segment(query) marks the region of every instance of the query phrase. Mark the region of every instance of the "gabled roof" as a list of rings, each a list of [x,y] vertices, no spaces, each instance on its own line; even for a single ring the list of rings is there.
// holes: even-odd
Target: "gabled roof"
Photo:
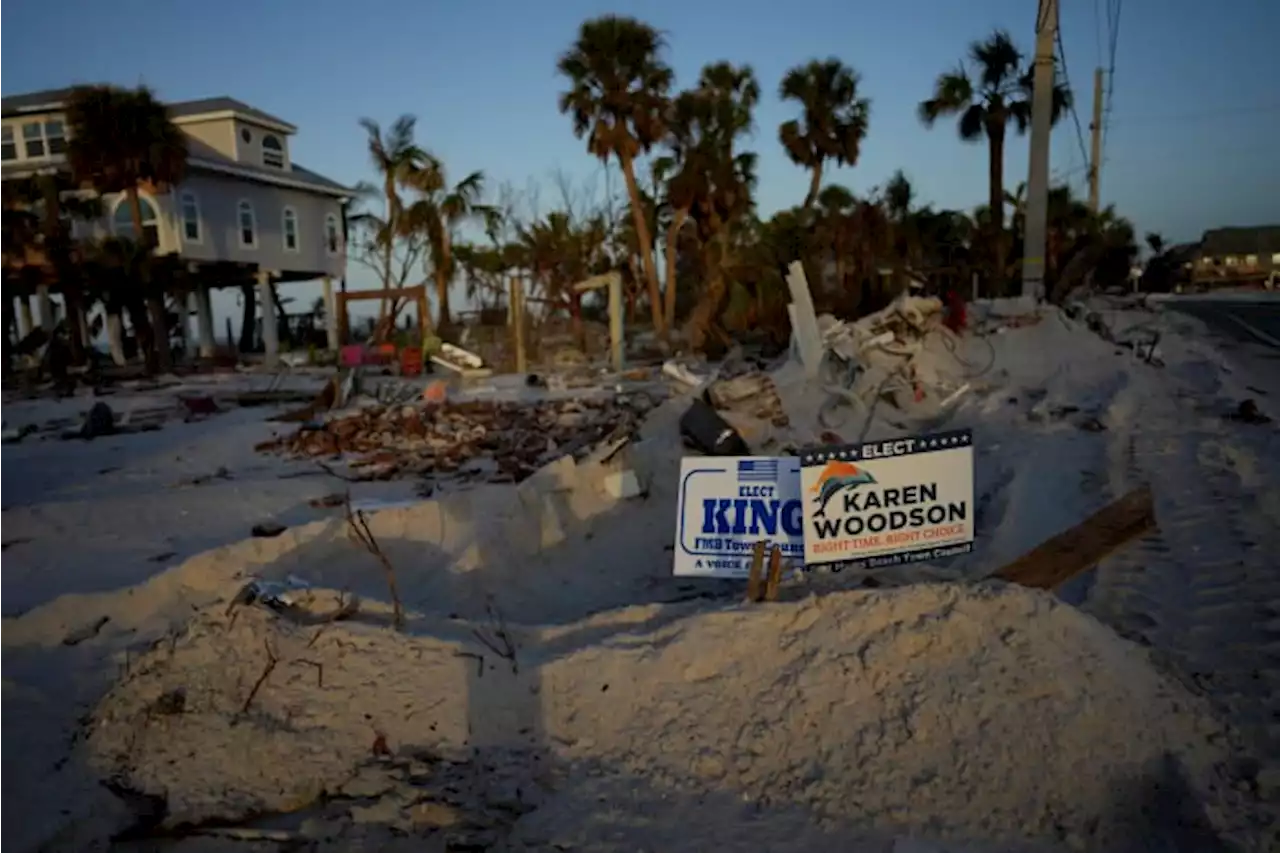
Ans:
[[[296,132],[296,127],[277,117],[230,97],[220,96],[176,102],[166,104],[173,119],[189,119],[204,115],[212,115],[222,113],[234,113],[248,120],[273,125],[290,133]],[[0,111],[5,117],[27,113],[47,111],[62,108],[74,90],[74,86],[4,97],[0,102]]]
[[[168,105],[171,115],[175,118],[187,118],[209,114],[229,112],[236,113],[253,120],[290,128],[290,132],[297,131],[294,126],[277,117],[248,105],[236,99],[225,96],[221,96],[195,100],[176,102]]]
[[[1202,254],[1208,256],[1247,255],[1251,254],[1266,255],[1280,252],[1280,225],[1250,227],[1231,227],[1209,230],[1204,233],[1200,246]]]
[[[26,112],[40,111],[61,106],[69,98],[73,88],[68,87],[59,89],[46,90],[30,93],[3,97],[0,101],[0,112],[6,117]]]

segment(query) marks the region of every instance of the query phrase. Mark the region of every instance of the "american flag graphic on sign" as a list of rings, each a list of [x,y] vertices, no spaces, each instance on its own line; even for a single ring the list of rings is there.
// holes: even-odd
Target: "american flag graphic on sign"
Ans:
[[[761,482],[776,483],[778,478],[778,459],[743,459],[738,462],[738,482]]]

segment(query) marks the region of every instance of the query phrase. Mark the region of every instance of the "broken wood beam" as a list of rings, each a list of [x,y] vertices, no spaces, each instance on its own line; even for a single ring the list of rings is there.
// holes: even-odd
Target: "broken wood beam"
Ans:
[[[1156,528],[1152,493],[1148,485],[1131,492],[1100,510],[1078,525],[1051,538],[995,573],[993,577],[1030,588],[1053,589],[1094,566],[1130,542],[1147,534]]]

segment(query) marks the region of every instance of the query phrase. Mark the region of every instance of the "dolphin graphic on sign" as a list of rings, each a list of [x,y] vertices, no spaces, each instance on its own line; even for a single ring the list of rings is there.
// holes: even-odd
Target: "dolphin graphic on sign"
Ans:
[[[832,498],[839,492],[866,484],[872,484],[876,482],[873,476],[865,470],[852,463],[840,461],[831,461],[826,464],[809,492],[816,493],[818,506],[815,517],[824,517],[827,506]]]

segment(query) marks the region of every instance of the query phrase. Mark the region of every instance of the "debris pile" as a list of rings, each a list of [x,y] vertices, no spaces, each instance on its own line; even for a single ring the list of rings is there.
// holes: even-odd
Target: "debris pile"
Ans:
[[[601,400],[587,398],[530,404],[506,402],[472,401],[437,404],[370,407],[333,418],[320,425],[306,424],[291,434],[257,445],[257,450],[318,459],[341,459],[347,462],[357,480],[383,480],[395,477],[451,475],[463,479],[484,479],[490,482],[520,482],[555,457],[570,455],[580,458],[605,439],[630,434],[656,403],[648,394],[634,393]]]

